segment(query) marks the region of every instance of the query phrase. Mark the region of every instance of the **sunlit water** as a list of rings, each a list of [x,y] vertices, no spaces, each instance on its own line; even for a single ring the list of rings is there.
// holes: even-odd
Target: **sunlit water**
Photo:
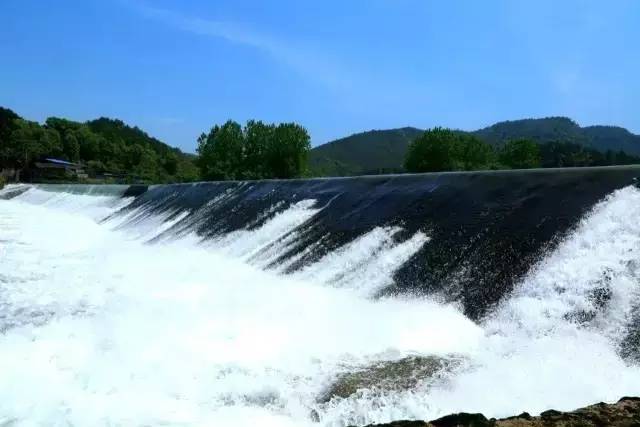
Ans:
[[[455,411],[482,412],[488,416],[507,416],[527,410],[533,414],[550,408],[569,409],[599,401],[640,394],[640,369],[623,361],[616,353],[640,291],[640,191],[632,188],[621,189],[593,209],[572,234],[534,268],[512,294],[481,325],[471,321],[456,307],[425,298],[407,297],[372,298],[376,291],[392,283],[392,274],[430,239],[421,232],[399,244],[393,239],[397,228],[377,228],[292,275],[281,275],[284,265],[264,270],[289,243],[281,237],[321,209],[311,200],[300,202],[253,230],[243,230],[204,242],[184,229],[176,238],[166,238],[166,230],[177,230],[183,216],[147,216],[138,211],[100,221],[130,202],[113,196],[55,193],[33,188],[13,200],[0,200],[0,425],[10,426],[306,426],[341,426],[404,419],[431,419]],[[408,355],[454,355],[466,360],[462,367],[436,382],[428,381],[408,392],[362,391],[348,398],[319,404],[316,399],[341,372],[382,360],[395,360]],[[572,322],[572,313],[594,310],[591,294],[603,284],[603,273],[610,289],[610,304],[587,323]]]

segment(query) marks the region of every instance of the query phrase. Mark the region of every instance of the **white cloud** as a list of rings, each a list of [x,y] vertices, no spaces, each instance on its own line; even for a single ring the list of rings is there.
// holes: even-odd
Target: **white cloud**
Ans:
[[[250,47],[263,52],[279,62],[284,64],[301,75],[321,83],[332,89],[342,90],[348,83],[347,71],[334,61],[321,55],[317,50],[307,46],[294,45],[265,33],[260,32],[236,22],[223,21],[206,19],[184,15],[176,11],[154,7],[141,3],[135,3],[134,8],[146,17],[153,19],[180,30],[198,35],[223,39],[231,43]]]

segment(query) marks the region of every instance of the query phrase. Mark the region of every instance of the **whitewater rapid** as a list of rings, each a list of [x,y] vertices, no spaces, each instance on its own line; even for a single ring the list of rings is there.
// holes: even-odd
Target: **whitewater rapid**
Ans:
[[[625,395],[640,395],[640,368],[619,355],[622,342],[640,298],[640,190],[630,187],[616,191],[593,208],[570,234],[533,267],[517,287],[479,324],[464,316],[460,307],[432,296],[377,296],[377,292],[393,282],[393,273],[430,241],[426,230],[399,241],[400,226],[378,227],[290,274],[284,274],[292,260],[273,265],[294,238],[288,233],[323,209],[313,200],[298,201],[260,225],[204,240],[182,225],[189,212],[149,214],[140,209],[112,216],[133,200],[108,194],[86,195],[31,188],[11,200],[0,200],[0,425],[143,426],[345,426],[404,419],[432,419],[456,411],[481,412],[488,416],[505,416],[527,411],[533,414],[551,408],[566,410],[600,401],[614,401]],[[378,361],[396,360],[413,355],[457,356],[465,363],[436,381],[426,380],[410,391],[363,390],[351,396],[320,403],[318,397],[341,374]],[[597,304],[596,292],[605,292],[608,304]]]

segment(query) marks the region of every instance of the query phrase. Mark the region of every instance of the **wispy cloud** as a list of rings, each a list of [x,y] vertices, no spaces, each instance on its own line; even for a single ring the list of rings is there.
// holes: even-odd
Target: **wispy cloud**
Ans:
[[[315,49],[308,46],[295,45],[289,42],[277,38],[267,33],[261,32],[237,22],[206,19],[185,15],[177,11],[153,7],[143,3],[127,3],[144,16],[183,31],[203,36],[224,39],[231,43],[245,46],[259,50],[303,76],[321,83],[333,89],[342,89],[348,82],[346,76],[348,72],[337,62],[322,55]]]
[[[172,126],[181,124],[186,123],[184,119],[180,117],[175,117],[167,116],[165,117],[158,117],[154,119],[158,124],[166,126]]]

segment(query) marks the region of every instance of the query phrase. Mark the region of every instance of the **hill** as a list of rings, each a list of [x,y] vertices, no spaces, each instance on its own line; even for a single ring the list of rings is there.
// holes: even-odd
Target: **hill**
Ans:
[[[387,172],[401,172],[404,158],[408,144],[424,131],[416,128],[408,127],[399,129],[377,130],[355,134],[314,148],[310,153],[310,167],[312,175],[327,176],[354,175]],[[597,126],[581,127],[571,119],[564,117],[549,117],[538,119],[528,119],[500,122],[485,128],[469,132],[482,140],[495,146],[500,146],[510,139],[528,138],[540,144],[556,142],[581,146],[601,153],[622,151],[628,154],[636,156],[640,155],[640,137],[621,127],[607,126]]]
[[[55,117],[47,118],[43,124],[24,119],[9,109],[0,107],[0,173],[14,179],[31,179],[37,168],[33,165],[42,159],[49,157],[83,164],[91,177],[107,177],[120,180],[150,182],[174,182],[193,181],[198,178],[198,172],[193,157],[152,137],[137,127],[131,127],[120,120],[105,118],[101,118],[83,123]],[[65,176],[59,179],[69,179]]]
[[[86,126],[95,134],[102,137],[103,143],[101,154],[109,153],[92,159],[85,158],[84,160],[96,160],[101,162],[103,169],[121,173],[133,173],[151,182],[191,181],[196,179],[198,174],[193,161],[193,156],[185,154],[179,149],[171,146],[151,136],[136,126],[132,127],[120,120],[102,117],[98,119],[86,122]]]
[[[499,145],[510,139],[527,138],[539,143],[560,142],[578,144],[595,149],[601,152],[612,151],[623,151],[628,154],[640,155],[640,136],[633,134],[624,128],[612,126],[597,126],[581,127],[571,119],[564,117],[551,117],[539,119],[528,119],[500,122],[486,128],[471,132],[484,141],[495,145]]]
[[[311,150],[309,157],[309,166],[313,176],[339,176],[401,172],[407,145],[424,131],[410,127],[396,129],[386,130],[374,130],[356,134],[321,145]]]

